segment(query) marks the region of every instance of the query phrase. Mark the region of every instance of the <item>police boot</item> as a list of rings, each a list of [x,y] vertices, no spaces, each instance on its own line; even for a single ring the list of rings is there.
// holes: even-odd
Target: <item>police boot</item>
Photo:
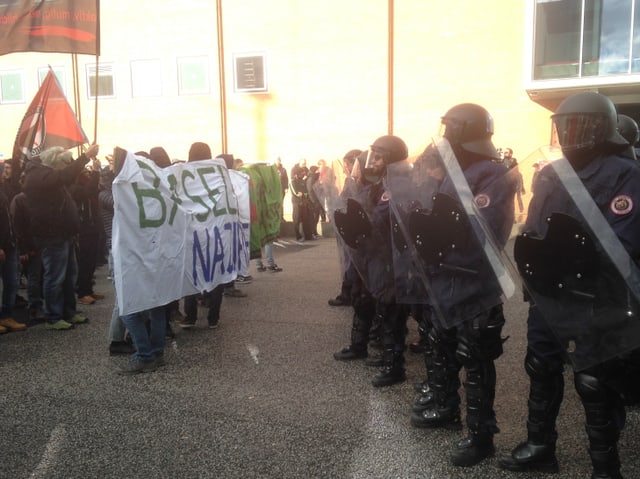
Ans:
[[[530,378],[530,388],[528,404],[529,409],[527,423],[528,438],[513,449],[510,456],[500,457],[499,462],[500,466],[505,469],[518,472],[529,471],[537,471],[547,473],[556,473],[560,470],[555,452],[556,448],[557,433],[555,428],[556,420],[563,397],[564,381],[561,362],[546,361],[535,355],[532,351],[528,351],[525,360],[525,368]]]
[[[477,464],[486,458],[493,456],[495,453],[495,449],[493,439],[493,433],[489,431],[469,431],[469,435],[457,443],[453,452],[450,458],[452,465],[460,467],[470,467]]]
[[[383,365],[378,374],[373,379],[371,384],[375,387],[384,387],[393,385],[405,381],[406,379],[404,364],[404,352],[401,350],[399,351],[392,348],[385,348],[383,355]]]
[[[425,344],[424,359],[427,378],[423,383],[420,383],[419,395],[412,407],[412,411],[419,414],[426,409],[432,408],[435,404],[435,396],[430,381],[434,374],[434,367],[433,350],[430,344],[428,342]]]
[[[475,360],[463,344],[458,349],[459,359],[464,361],[466,372],[465,390],[467,403],[466,412],[467,425],[469,432],[469,436],[458,442],[451,456],[451,462],[454,466],[469,467],[477,464],[486,458],[494,455],[495,451],[493,440],[493,435],[499,431],[496,424],[495,413],[493,407],[495,396],[495,385],[496,379],[495,366],[493,360]]]
[[[431,403],[428,407],[422,408],[418,411],[419,404],[414,404],[414,409],[411,416],[411,424],[418,428],[444,428],[452,430],[461,430],[460,409],[460,399],[458,391],[460,385],[459,376],[460,365],[455,356],[455,336],[446,334],[440,335],[434,332],[429,335],[429,343],[431,347],[431,362],[429,366],[428,376],[430,391],[433,398],[432,402],[426,397],[416,402]]]
[[[607,388],[598,377],[587,372],[578,372],[574,377],[576,388],[584,407],[586,420],[586,430],[589,440],[589,453],[593,468],[592,479],[621,479],[620,466],[617,444],[625,418],[625,411],[621,398]]]
[[[369,338],[369,332],[375,311],[375,305],[369,296],[364,295],[353,298],[354,315],[352,321],[351,340],[351,344],[334,354],[334,359],[343,361],[366,358],[368,356],[367,349],[367,345]]]

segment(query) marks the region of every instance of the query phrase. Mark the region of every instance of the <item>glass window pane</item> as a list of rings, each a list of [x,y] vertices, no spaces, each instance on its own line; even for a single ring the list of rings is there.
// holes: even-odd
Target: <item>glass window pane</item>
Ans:
[[[534,79],[567,78],[578,76],[579,68],[581,17],[582,0],[536,0],[535,23],[534,68]]]
[[[184,58],[178,59],[178,72],[179,94],[204,94],[209,93],[209,83],[208,60],[206,57],[200,57],[196,58]]]
[[[586,0],[585,5],[585,16],[583,54],[583,76],[625,74],[629,72],[629,53],[631,29],[630,21],[632,12],[632,5],[630,0]]]
[[[634,0],[635,2],[634,18],[633,33],[633,46],[632,63],[631,68],[632,72],[640,72],[640,0]]]
[[[161,68],[161,64],[160,60],[136,60],[131,62],[131,71],[132,93],[132,97],[143,97],[162,96]]]
[[[24,93],[23,76],[21,72],[2,72],[0,75],[0,103],[15,103],[24,102]]]

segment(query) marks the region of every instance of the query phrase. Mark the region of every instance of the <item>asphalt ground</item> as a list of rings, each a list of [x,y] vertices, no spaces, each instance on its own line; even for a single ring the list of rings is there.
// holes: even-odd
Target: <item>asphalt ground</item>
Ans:
[[[113,290],[104,266],[97,271],[95,291],[107,293],[107,299],[81,308],[91,321],[68,332],[47,331],[42,324],[31,325],[25,332],[0,335],[0,478],[481,478],[538,478],[539,474],[518,474],[500,470],[494,457],[472,468],[454,468],[448,464],[449,453],[463,432],[413,429],[409,422],[414,383],[424,380],[423,358],[407,351],[407,382],[379,390],[369,384],[376,371],[360,362],[336,362],[331,354],[347,344],[352,320],[350,308],[327,306],[327,300],[338,293],[340,277],[335,238],[327,238],[298,245],[290,241],[275,249],[276,262],[285,270],[280,273],[257,273],[252,263],[253,283],[240,286],[247,298],[224,298],[219,329],[208,330],[203,308],[195,329],[183,330],[173,324],[177,337],[166,345],[166,366],[152,373],[124,377],[115,373],[127,358],[108,356],[107,330],[112,308]],[[506,303],[505,353],[497,362],[496,412],[501,432],[495,436],[497,455],[505,454],[524,438],[528,381],[522,366],[526,344],[525,334],[526,306],[518,296]],[[575,395],[571,371],[566,371],[566,393],[558,421],[558,457],[562,469],[557,478],[588,478],[591,474],[582,408]],[[625,478],[640,478],[640,460],[637,440],[640,422],[638,410],[630,410],[619,445]],[[418,339],[415,321],[409,320],[409,342]],[[27,311],[19,309],[16,319],[22,319]]]

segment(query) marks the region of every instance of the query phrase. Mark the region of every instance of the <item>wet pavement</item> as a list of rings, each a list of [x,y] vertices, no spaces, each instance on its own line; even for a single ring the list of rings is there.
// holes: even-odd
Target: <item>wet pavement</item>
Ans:
[[[542,475],[501,472],[494,457],[466,470],[448,464],[449,453],[462,432],[413,429],[408,421],[414,396],[413,384],[424,379],[424,367],[421,356],[407,352],[408,382],[379,390],[369,384],[376,371],[361,362],[336,362],[331,354],[347,344],[352,320],[350,308],[327,306],[327,300],[338,293],[340,277],[335,239],[327,238],[298,245],[291,241],[273,249],[282,273],[257,272],[252,264],[253,283],[238,286],[247,293],[247,298],[224,298],[219,329],[208,330],[203,308],[195,328],[182,331],[175,323],[176,338],[166,345],[166,366],[148,375],[120,376],[115,373],[127,358],[108,356],[107,330],[114,294],[104,266],[97,271],[95,291],[107,293],[107,298],[82,309],[92,320],[67,332],[48,331],[42,324],[33,325],[26,332],[0,335],[0,478],[515,478],[532,479]],[[496,411],[501,431],[495,438],[497,454],[505,454],[524,438],[528,382],[523,368],[526,308],[518,294],[506,304],[505,353],[497,362]],[[583,412],[573,389],[572,375],[567,371],[565,397],[558,422],[558,454],[561,470],[557,478],[589,478],[591,470],[586,449]],[[619,445],[625,478],[640,478],[640,460],[637,450],[640,419],[638,410],[630,410]],[[415,321],[409,320],[409,342],[418,339]]]

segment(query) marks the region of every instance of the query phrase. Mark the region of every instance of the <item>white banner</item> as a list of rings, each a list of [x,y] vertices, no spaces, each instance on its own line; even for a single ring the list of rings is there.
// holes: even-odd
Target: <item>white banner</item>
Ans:
[[[149,309],[189,295],[213,289],[216,285],[234,280],[238,274],[249,269],[249,230],[250,222],[249,179],[246,174],[226,168],[223,159],[217,159],[177,164],[161,169],[152,161],[128,152],[123,167],[113,183],[114,211],[112,246],[115,286],[120,315]]]

